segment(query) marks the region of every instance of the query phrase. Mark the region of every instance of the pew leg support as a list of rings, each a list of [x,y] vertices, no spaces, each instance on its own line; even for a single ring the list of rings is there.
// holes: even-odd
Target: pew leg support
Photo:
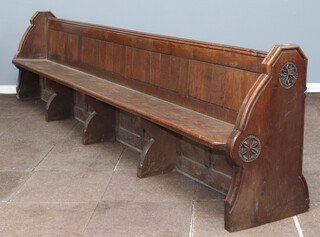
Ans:
[[[174,169],[176,161],[176,136],[171,132],[157,125],[143,119],[141,119],[141,127],[143,128],[146,140],[148,140],[142,151],[139,164],[138,165],[138,170],[137,174],[140,178],[166,173],[171,171]]]
[[[88,96],[85,96],[85,103],[91,106],[94,110],[87,119],[85,123],[83,132],[82,141],[85,145],[104,141],[114,139],[115,137],[116,116],[116,112],[115,107],[113,107],[100,101]]]
[[[19,100],[35,99],[40,97],[40,76],[29,71],[23,69],[19,69],[18,82],[16,90],[17,94],[16,95]]]
[[[46,80],[46,85],[53,93],[50,97],[47,103],[46,108],[46,121],[54,121],[66,119],[73,116],[73,111],[74,99],[73,90],[60,84],[54,82],[49,80]]]
[[[235,171],[230,189],[225,202],[225,228],[230,232],[237,231],[250,228],[282,219],[302,213],[308,210],[309,206],[309,202],[307,185],[303,176],[298,174],[293,173],[289,174],[269,172],[271,169],[246,169],[240,168]]]

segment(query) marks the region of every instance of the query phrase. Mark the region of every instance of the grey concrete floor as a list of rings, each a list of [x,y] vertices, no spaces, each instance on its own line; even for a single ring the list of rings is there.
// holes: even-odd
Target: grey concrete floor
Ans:
[[[223,215],[223,196],[216,192],[176,172],[143,179],[136,178],[136,165],[139,157],[138,153],[116,142],[109,142],[85,146],[81,144],[81,124],[74,120],[57,121],[48,123],[44,121],[44,104],[39,101],[35,102],[31,101],[23,102],[17,101],[13,95],[0,95],[0,237],[50,237],[61,236],[66,237],[142,236],[172,237],[179,236],[201,237],[206,236],[251,236],[320,237],[320,94],[309,94],[307,98],[304,152],[304,173],[309,185],[311,204],[310,210],[306,213],[251,229],[230,234],[224,230]]]

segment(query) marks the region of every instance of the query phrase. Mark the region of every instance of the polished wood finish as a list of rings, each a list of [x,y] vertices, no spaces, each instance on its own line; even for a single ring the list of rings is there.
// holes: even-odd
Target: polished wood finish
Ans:
[[[207,168],[213,166],[214,157],[225,155],[228,162],[233,168],[231,182],[225,202],[225,228],[231,232],[256,226],[307,211],[309,206],[308,189],[302,174],[302,162],[304,106],[306,79],[307,58],[297,45],[289,45],[275,46],[268,52],[150,34],[54,18],[51,12],[37,12],[31,21],[31,25],[22,40],[13,62],[21,71],[20,75],[22,91],[32,92],[38,86],[30,85],[27,89],[30,80],[37,79],[37,75],[70,90],[67,94],[57,87],[52,89],[58,98],[63,94],[53,108],[58,108],[66,100],[70,103],[65,111],[69,111],[73,101],[70,91],[76,91],[85,95],[86,101],[95,110],[86,121],[82,143],[86,144],[114,137],[115,119],[115,107],[141,118],[140,123],[143,139],[147,142],[144,147],[138,167],[138,176],[143,177],[171,171],[174,167],[178,157],[183,155],[178,148],[182,146],[177,140],[181,135],[201,145],[200,150]],[[279,77],[284,77],[285,82],[281,81]],[[192,168],[190,164],[180,163]]]

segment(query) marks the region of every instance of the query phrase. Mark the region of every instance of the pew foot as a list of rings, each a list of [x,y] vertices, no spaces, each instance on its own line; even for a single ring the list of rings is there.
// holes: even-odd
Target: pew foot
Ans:
[[[26,70],[19,68],[18,82],[17,84],[16,91],[16,95],[17,99],[22,100],[32,99],[39,98],[40,96],[40,79],[39,75],[36,74]]]
[[[46,80],[46,85],[53,93],[50,97],[47,103],[46,108],[46,121],[54,121],[66,119],[73,116],[73,107],[74,101],[73,90],[60,84],[54,82],[49,80]]]
[[[148,141],[144,147],[142,152],[140,161],[138,165],[138,177],[142,178],[149,176],[157,175],[170,172],[175,168],[176,156],[176,136],[171,132],[157,125],[142,119],[141,121],[141,125],[144,130],[145,138]]]
[[[89,116],[85,122],[82,138],[82,142],[86,145],[113,139],[115,138],[116,114],[115,108],[109,105],[88,96],[85,96],[85,102],[91,106],[94,110]]]
[[[302,175],[294,175],[283,180],[273,181],[268,176],[267,172],[263,172],[255,170],[247,170],[240,168],[235,172],[229,192],[225,201],[225,229],[231,232],[247,229],[282,219],[302,213],[309,209],[309,201],[306,181]],[[262,173],[258,176],[256,173]],[[255,176],[255,180],[251,179]]]

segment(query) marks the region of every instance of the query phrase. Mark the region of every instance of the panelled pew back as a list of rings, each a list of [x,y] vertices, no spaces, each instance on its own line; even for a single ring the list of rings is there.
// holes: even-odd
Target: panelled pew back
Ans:
[[[48,42],[46,55],[48,59],[116,82],[169,101],[189,107],[194,110],[210,115],[228,122],[234,123],[238,112],[245,97],[252,86],[262,72],[261,62],[266,56],[266,52],[219,45],[147,34],[114,28],[74,22],[50,17],[47,22],[48,32],[46,37]]]

